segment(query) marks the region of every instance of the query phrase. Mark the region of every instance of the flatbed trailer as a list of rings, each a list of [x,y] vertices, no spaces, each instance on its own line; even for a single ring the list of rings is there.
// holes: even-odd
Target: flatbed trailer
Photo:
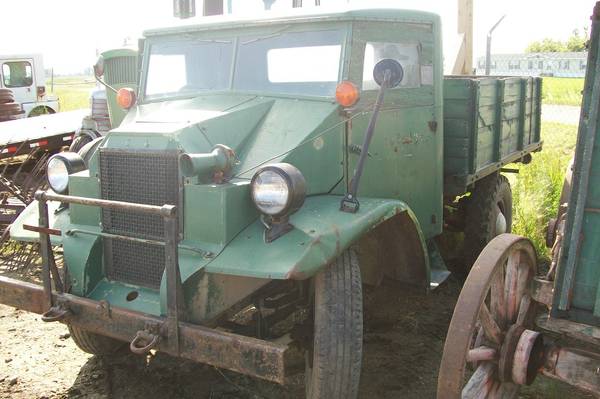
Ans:
[[[82,109],[54,114],[44,115],[37,117],[4,122],[0,123],[0,161],[17,156],[26,155],[39,148],[52,153],[57,152],[62,148],[71,144],[74,135],[77,130],[81,128],[83,118],[91,112],[87,109]]]
[[[33,199],[33,194],[44,182],[45,164],[48,157],[70,146],[77,131],[81,128],[83,119],[91,112],[87,109],[44,115],[32,118],[20,119],[0,123],[0,190],[2,197],[0,201],[0,225],[4,231],[6,226],[11,224]],[[1,240],[8,238],[8,234],[3,234]]]

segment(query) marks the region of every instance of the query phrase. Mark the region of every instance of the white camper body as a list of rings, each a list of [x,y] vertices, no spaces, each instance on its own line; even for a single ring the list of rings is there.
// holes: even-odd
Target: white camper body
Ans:
[[[58,97],[46,94],[45,79],[45,73],[43,63],[43,59],[41,54],[23,54],[21,55],[0,55],[0,88],[10,89],[14,93],[15,101],[22,105],[25,117],[56,113],[59,111]]]

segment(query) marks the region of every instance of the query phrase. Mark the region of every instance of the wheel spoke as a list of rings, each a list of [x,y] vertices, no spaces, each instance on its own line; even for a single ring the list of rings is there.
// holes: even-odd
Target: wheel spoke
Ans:
[[[518,270],[520,262],[520,251],[514,251],[509,254],[506,267],[505,289],[506,307],[506,319],[509,325],[515,321],[517,314],[517,308],[519,304],[519,300],[517,292],[518,286]]]
[[[533,276],[531,273],[531,270],[525,262],[527,257],[521,257],[521,262],[518,269],[517,286],[517,301],[518,307],[520,307],[522,298],[527,292],[529,285],[530,281]]]
[[[506,328],[506,309],[504,287],[505,282],[504,279],[504,273],[503,268],[499,268],[494,277],[491,286],[490,299],[491,313],[501,328]]]
[[[480,322],[486,337],[494,343],[500,345],[502,341],[502,331],[496,322],[493,318],[486,304],[484,303],[480,307],[479,318]]]
[[[523,295],[520,304],[516,324],[523,325],[527,324],[531,319],[534,308],[533,301],[529,295]]]
[[[461,398],[486,398],[494,387],[494,379],[495,367],[492,363],[488,362],[480,365],[463,388]]]
[[[476,348],[483,345],[485,334],[480,324],[478,324],[477,331],[474,344],[472,347],[472,348]]]
[[[497,350],[486,346],[482,346],[469,350],[467,354],[467,361],[470,362],[488,361],[493,360],[497,357]]]

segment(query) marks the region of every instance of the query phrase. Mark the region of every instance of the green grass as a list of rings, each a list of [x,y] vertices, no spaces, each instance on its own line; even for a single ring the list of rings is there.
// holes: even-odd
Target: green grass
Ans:
[[[574,153],[577,130],[577,126],[546,122],[542,126],[542,138],[544,146],[542,151],[533,155],[533,161],[528,165],[519,166],[520,172],[511,178],[514,205],[513,232],[532,239],[539,255],[545,258],[549,257],[549,251],[545,245],[545,228],[549,219],[556,215],[566,168]]]
[[[60,111],[66,111],[89,108],[89,98],[91,90],[96,86],[93,76],[70,76],[66,77],[54,77],[54,89],[52,92],[51,84],[51,80],[47,78],[46,86],[48,91],[59,97],[60,107]]]
[[[581,105],[584,80],[583,78],[561,78],[545,77],[543,80],[543,96],[542,96],[544,104],[580,106]]]

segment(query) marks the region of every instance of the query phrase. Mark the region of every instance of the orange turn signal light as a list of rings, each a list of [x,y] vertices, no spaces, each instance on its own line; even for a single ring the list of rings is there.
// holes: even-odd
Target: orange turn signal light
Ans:
[[[336,99],[338,103],[344,107],[350,107],[356,104],[360,98],[360,93],[358,87],[353,83],[349,81],[341,81],[336,88]]]
[[[135,105],[136,99],[136,94],[134,90],[130,88],[122,88],[117,91],[117,95],[116,97],[117,103],[121,108],[125,109],[129,109]]]

